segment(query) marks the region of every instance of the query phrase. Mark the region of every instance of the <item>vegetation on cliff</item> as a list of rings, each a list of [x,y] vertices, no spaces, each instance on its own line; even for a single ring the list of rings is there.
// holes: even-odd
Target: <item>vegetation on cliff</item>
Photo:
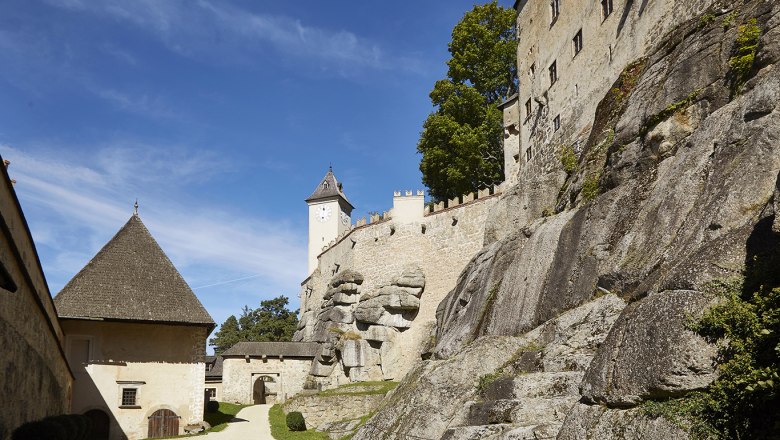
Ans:
[[[496,106],[501,100],[517,90],[516,65],[517,42],[515,29],[516,11],[499,6],[494,2],[475,7],[465,15],[453,30],[449,50],[452,56],[448,63],[448,79],[437,81],[429,96],[436,109],[425,121],[417,148],[422,157],[420,166],[425,184],[434,200],[438,201],[450,199],[503,181],[502,113]]]

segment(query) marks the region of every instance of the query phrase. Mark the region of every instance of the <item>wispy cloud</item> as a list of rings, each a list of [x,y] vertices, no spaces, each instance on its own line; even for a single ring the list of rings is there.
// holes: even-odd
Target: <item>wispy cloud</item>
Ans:
[[[130,24],[156,36],[171,50],[179,54],[194,58],[219,56],[228,57],[233,61],[245,62],[247,53],[273,49],[278,57],[293,58],[300,62],[317,62],[322,70],[330,70],[345,76],[353,75],[356,71],[397,69],[419,73],[421,62],[413,57],[390,54],[377,43],[347,30],[322,28],[305,24],[299,20],[285,16],[255,13],[232,6],[224,2],[180,0],[165,1],[149,0],[138,0],[131,2],[116,0],[98,0],[86,2],[75,0],[49,0],[50,4],[60,7],[107,17]]]
[[[141,218],[188,282],[199,289],[199,296],[218,323],[225,319],[227,311],[237,314],[243,304],[254,304],[264,296],[286,293],[296,303],[297,286],[305,274],[305,242],[301,233],[279,219],[247,216],[230,208],[185,194],[185,187],[195,182],[207,183],[231,168],[230,164],[220,162],[212,152],[134,146],[104,147],[86,157],[71,155],[64,161],[62,151],[38,150],[34,153],[0,144],[0,154],[12,161],[9,172],[17,181],[16,188],[41,253],[45,271],[55,294],[130,217],[134,196],[141,197]]]

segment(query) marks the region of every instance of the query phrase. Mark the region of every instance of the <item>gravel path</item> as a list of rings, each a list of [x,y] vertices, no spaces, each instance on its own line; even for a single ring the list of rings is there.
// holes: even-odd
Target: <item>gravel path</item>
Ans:
[[[199,439],[214,440],[240,440],[244,439],[259,440],[273,440],[271,434],[268,413],[271,405],[265,404],[263,405],[255,405],[241,409],[234,418],[223,431],[208,434],[205,436],[196,437]]]

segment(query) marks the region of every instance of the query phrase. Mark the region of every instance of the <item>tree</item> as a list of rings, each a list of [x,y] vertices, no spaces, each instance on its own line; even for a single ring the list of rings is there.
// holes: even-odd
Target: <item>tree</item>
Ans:
[[[503,181],[502,116],[496,105],[499,101],[517,90],[516,67],[516,51],[517,45],[515,29],[516,14],[514,10],[501,7],[495,2],[475,7],[463,17],[453,30],[449,50],[452,56],[448,63],[448,79],[437,81],[429,97],[436,109],[425,121],[417,149],[422,156],[420,168],[423,174],[423,182],[429,189],[430,195],[437,201],[449,199]]]
[[[213,347],[217,356],[238,342],[290,341],[297,327],[297,310],[291,311],[286,308],[289,301],[287,297],[281,296],[273,299],[261,301],[259,309],[254,309],[244,306],[241,316],[237,318],[233,315],[227,318],[215,335],[209,342]]]

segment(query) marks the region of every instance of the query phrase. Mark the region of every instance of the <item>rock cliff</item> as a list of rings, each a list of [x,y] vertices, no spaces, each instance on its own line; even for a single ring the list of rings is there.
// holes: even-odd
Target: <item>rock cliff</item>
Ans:
[[[672,423],[641,411],[642,402],[676,397],[704,388],[716,378],[715,349],[690,331],[686,324],[714,302],[703,291],[707,282],[736,275],[751,277],[753,263],[776,251],[780,229],[774,226],[780,167],[780,73],[774,65],[780,56],[780,3],[755,0],[711,9],[675,29],[625,70],[596,110],[589,138],[574,170],[520,175],[519,183],[500,197],[486,230],[486,247],[466,266],[455,289],[439,304],[433,358],[419,363],[377,412],[357,433],[354,439],[599,438],[685,439],[688,434]],[[752,19],[761,30],[755,62],[748,72],[740,72],[730,60],[738,51],[738,25]]]

